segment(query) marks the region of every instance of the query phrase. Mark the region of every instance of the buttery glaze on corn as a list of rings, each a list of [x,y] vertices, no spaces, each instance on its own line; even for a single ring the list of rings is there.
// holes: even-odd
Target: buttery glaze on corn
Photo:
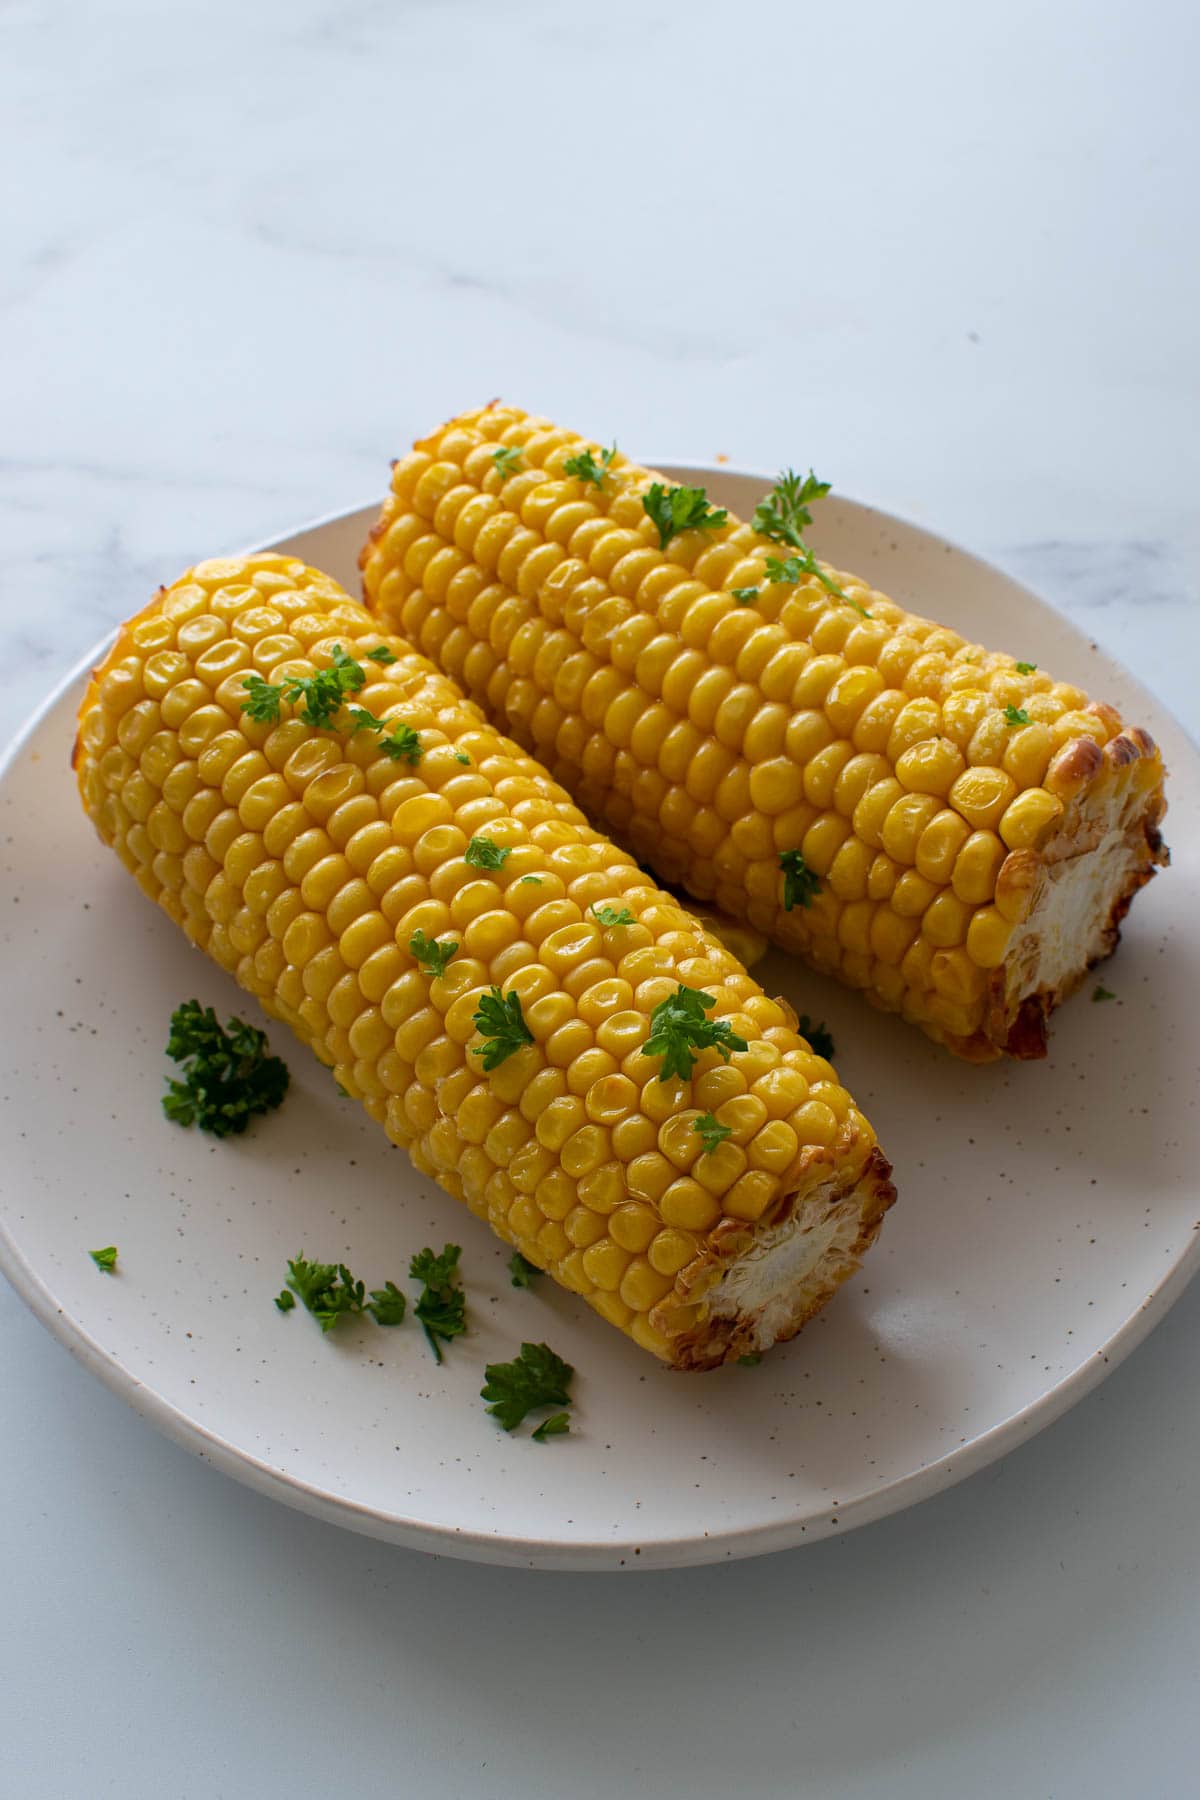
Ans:
[[[388,627],[405,633],[549,766],[580,804],[667,879],[766,934],[973,1060],[1044,1053],[1046,1014],[1113,943],[1131,895],[1165,857],[1158,834],[1164,769],[1151,739],[1081,691],[910,613],[847,573],[836,580],[870,618],[811,578],[789,586],[766,581],[765,558],[788,553],[733,517],[718,531],[686,531],[662,550],[641,499],[655,475],[615,455],[601,488],[563,471],[590,441],[499,403],[451,422],[394,465],[392,491],[362,559],[367,600]],[[1120,837],[1099,907],[1061,970],[1031,926],[1067,861]],[[798,849],[822,883],[812,905],[784,910],[780,852]],[[502,445],[520,453],[511,473],[496,467],[493,452]],[[758,598],[740,605],[731,590],[752,587]],[[1023,710],[1029,723],[1010,723],[1005,707]]]
[[[704,1367],[791,1334],[854,1268],[894,1194],[871,1128],[826,1062],[799,1037],[789,1008],[767,997],[723,945],[598,832],[537,763],[491,727],[448,679],[401,640],[389,637],[330,579],[289,558],[261,556],[199,565],[126,626],[83,700],[75,760],[85,810],[152,900],[307,1044],[415,1162],[529,1258],[649,1351],[678,1366]],[[280,724],[257,722],[242,710],[247,676],[305,675],[330,664],[336,644],[363,663],[368,682],[352,702],[419,731],[423,755],[415,768],[384,756],[376,733],[313,729],[284,707]],[[754,1310],[713,1316],[720,1280],[740,1258],[755,1255],[826,1191],[850,1218],[837,1249],[767,1326]],[[748,1048],[724,1064],[715,1049],[701,1053],[691,1080],[660,1082],[661,1062],[642,1053],[652,1009],[681,982],[707,991]],[[472,1015],[491,984],[518,995],[535,1041],[484,1075]],[[460,944],[441,979],[423,975],[407,945],[416,930]],[[511,851],[499,870],[480,870],[463,860],[470,838],[481,835]],[[731,1133],[710,1155],[692,1127],[709,1110]],[[634,913],[634,924],[603,928],[589,909],[607,903]],[[399,660],[385,667],[363,658],[385,642]]]

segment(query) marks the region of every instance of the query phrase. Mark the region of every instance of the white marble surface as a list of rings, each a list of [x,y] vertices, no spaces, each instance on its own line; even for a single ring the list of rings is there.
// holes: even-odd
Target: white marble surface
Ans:
[[[0,9],[0,148],[9,178],[0,254],[0,726],[9,730],[101,632],[187,563],[371,496],[411,434],[498,392],[647,454],[763,466],[810,459],[844,491],[913,517],[997,560],[1082,620],[1196,728],[1197,453],[1196,10],[1176,3],[742,5],[445,1],[36,5]],[[244,1492],[157,1438],[67,1359],[5,1289],[0,1295],[0,1498],[9,1606],[1,1658],[7,1790],[28,1797],[285,1795],[346,1756],[373,1786],[454,1795],[830,1796],[1172,1796],[1192,1791],[1200,1445],[1197,1291],[1097,1395],[1004,1464],[916,1511],[848,1538],[754,1565],[628,1580],[520,1575],[428,1561],[326,1529]]]

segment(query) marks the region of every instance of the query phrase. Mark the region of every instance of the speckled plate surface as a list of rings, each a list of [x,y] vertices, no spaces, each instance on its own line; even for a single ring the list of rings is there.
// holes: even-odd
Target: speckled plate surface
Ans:
[[[859,1278],[796,1340],[755,1367],[673,1376],[545,1279],[530,1293],[509,1286],[503,1249],[479,1223],[422,1177],[280,1026],[270,1028],[295,1082],[285,1108],[225,1145],[166,1123],[159,1110],[169,1012],[189,995],[257,1018],[256,1008],[146,901],[82,817],[67,763],[84,671],[69,678],[14,746],[0,782],[0,1086],[5,1152],[0,1181],[0,1266],[42,1320],[86,1364],[170,1436],[257,1488],[324,1518],[409,1546],[500,1563],[593,1569],[687,1565],[793,1546],[888,1514],[980,1468],[1063,1412],[1139,1341],[1179,1293],[1200,1259],[1195,1110],[1200,1061],[1197,817],[1200,756],[1164,710],[1074,628],[1002,574],[913,527],[836,497],[822,505],[817,548],[911,605],[1079,681],[1147,726],[1162,743],[1173,777],[1167,834],[1176,862],[1135,904],[1123,946],[1103,975],[1116,1000],[1093,1006],[1084,994],[1058,1015],[1046,1063],[978,1069],[959,1065],[908,1027],[775,954],[761,978],[835,1031],[839,1067],[893,1157],[901,1196]],[[436,1367],[418,1331],[358,1325],[325,1339],[301,1311],[282,1317],[272,1303],[292,1253],[345,1259],[372,1284],[403,1276],[413,1250],[460,1241],[474,1329]],[[578,1368],[573,1435],[541,1445],[498,1431],[478,1400],[484,1362],[512,1355],[523,1338],[546,1339]],[[355,557],[374,507],[299,531],[281,544],[355,587]],[[704,481],[715,501],[745,511],[765,484],[727,471],[676,471]],[[119,1273],[99,1274],[86,1252],[108,1242],[120,1246]]]

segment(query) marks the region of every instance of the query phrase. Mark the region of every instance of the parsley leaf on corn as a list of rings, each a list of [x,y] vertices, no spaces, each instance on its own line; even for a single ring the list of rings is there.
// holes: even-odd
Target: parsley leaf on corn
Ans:
[[[1023,675],[1028,675],[1036,671],[1037,667],[1036,663],[1021,661],[1017,661],[1015,665],[1016,671]]]
[[[795,849],[779,853],[779,864],[784,874],[783,903],[785,911],[790,911],[797,905],[807,909],[820,889],[820,878],[806,863],[801,850]]]
[[[473,835],[464,854],[464,860],[469,866],[490,870],[499,870],[511,853],[511,847],[497,845],[490,838]]]
[[[731,1128],[719,1122],[711,1112],[705,1112],[694,1121],[693,1131],[700,1136],[703,1144],[703,1154],[712,1154],[720,1143],[731,1135]]]
[[[606,928],[634,924],[634,916],[628,908],[618,909],[606,904],[594,904],[590,909],[597,922]]]
[[[381,665],[388,665],[393,664],[398,660],[396,656],[387,646],[381,645],[370,651],[366,652],[366,658]]]
[[[514,991],[505,996],[499,986],[494,986],[481,999],[472,1019],[484,1040],[472,1053],[482,1057],[484,1072],[490,1072],[534,1039],[524,1019],[519,995]]]
[[[710,1047],[717,1049],[727,1062],[732,1051],[744,1051],[748,1048],[746,1040],[734,1033],[726,1021],[707,1020],[705,1012],[717,1004],[714,996],[679,983],[675,994],[660,1002],[651,1013],[651,1031],[642,1048],[645,1054],[664,1058],[659,1078],[665,1084],[674,1074],[683,1080],[689,1080],[699,1052]]]
[[[519,471],[521,464],[521,450],[519,446],[501,446],[491,451],[494,465],[504,479]]]
[[[422,929],[418,928],[409,940],[408,949],[418,962],[421,972],[435,979],[444,976],[446,966],[459,948],[458,942],[440,943],[429,938]]]
[[[849,595],[829,576],[820,567],[813,552],[807,548],[801,551],[794,552],[783,560],[773,557],[766,558],[766,576],[771,585],[796,583],[806,574],[815,577],[828,592],[855,608],[865,619],[873,617],[869,611]]]
[[[464,1334],[467,1328],[465,1316],[466,1297],[462,1287],[457,1284],[457,1267],[461,1254],[461,1246],[446,1243],[441,1253],[436,1253],[428,1246],[410,1259],[409,1278],[422,1284],[422,1292],[414,1308],[414,1315],[421,1323],[428,1343],[438,1363],[444,1362],[440,1344]]]
[[[599,452],[599,461],[590,449],[566,459],[563,465],[564,474],[601,488],[617,448],[615,442],[610,448]]]
[[[724,525],[728,515],[724,509],[714,509],[709,506],[705,488],[684,486],[669,488],[656,481],[642,498],[643,509],[659,531],[660,549],[665,549],[675,535],[690,529],[714,530]]]
[[[481,1397],[490,1403],[486,1409],[506,1431],[513,1431],[531,1411],[550,1406],[571,1405],[570,1384],[575,1370],[546,1345],[524,1342],[517,1358],[509,1362],[486,1365]],[[543,1438],[551,1434],[552,1421],[547,1420]],[[568,1428],[553,1424],[553,1435]]]
[[[758,586],[745,586],[730,590],[733,597],[739,605],[747,605],[757,600],[760,592]]]
[[[1029,714],[1023,709],[1009,703],[1004,707],[1004,716],[1007,723],[1012,727],[1025,726],[1030,723]]]
[[[242,684],[250,697],[242,704],[242,711],[263,722],[274,723],[279,721],[281,701],[292,705],[301,700],[305,703],[299,715],[304,723],[314,727],[328,727],[336,718],[348,693],[356,692],[366,684],[367,676],[360,663],[345,653],[340,644],[333,646],[331,666],[308,676],[287,676],[281,683],[272,684],[255,675],[248,676]]]
[[[99,1270],[106,1272],[114,1272],[118,1254],[117,1246],[111,1245],[87,1252]]]
[[[223,1030],[214,1011],[191,999],[173,1011],[166,1055],[184,1067],[183,1080],[170,1079],[161,1106],[170,1120],[185,1126],[196,1125],[220,1138],[244,1132],[251,1118],[280,1106],[289,1085],[289,1072],[283,1060],[268,1053],[266,1033],[234,1017]]]
[[[807,1042],[816,1055],[831,1061],[835,1053],[834,1039],[823,1023],[814,1023],[807,1014],[801,1014],[797,1024],[797,1031]]]

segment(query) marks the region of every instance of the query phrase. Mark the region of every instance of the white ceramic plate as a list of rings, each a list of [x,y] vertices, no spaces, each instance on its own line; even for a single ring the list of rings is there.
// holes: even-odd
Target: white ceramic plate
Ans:
[[[1200,1259],[1194,1110],[1200,1067],[1197,966],[1197,752],[1168,715],[1073,627],[1012,581],[922,531],[843,499],[821,505],[818,548],[919,609],[1081,682],[1157,735],[1174,774],[1168,832],[1176,862],[1134,905],[1124,945],[1103,976],[1116,1001],[1090,1005],[1086,992],[1057,1016],[1046,1063],[965,1068],[903,1024],[775,954],[763,980],[835,1031],[839,1067],[893,1157],[901,1196],[859,1278],[796,1340],[755,1367],[670,1375],[564,1291],[511,1289],[503,1249],[482,1226],[423,1178],[279,1025],[271,1038],[292,1068],[294,1089],[283,1109],[225,1145],[165,1122],[159,1108],[169,1012],[189,995],[255,1018],[257,1009],[147,902],[81,816],[67,762],[84,672],[69,678],[14,747],[0,786],[3,1171],[0,1175],[0,1263],[20,1293],[63,1342],[146,1417],[233,1476],[313,1514],[405,1545],[493,1562],[576,1568],[680,1566],[793,1546],[880,1517],[979,1469],[1066,1410],[1139,1341],[1178,1295]],[[435,1367],[417,1330],[361,1324],[325,1339],[301,1310],[282,1317],[271,1303],[294,1252],[347,1261],[371,1283],[403,1278],[413,1250],[460,1241],[474,1329]],[[545,1339],[578,1368],[573,1435],[541,1445],[496,1429],[478,1397],[484,1362],[510,1356],[523,1338]],[[299,531],[281,544],[355,587],[355,557],[374,507]],[[704,481],[715,500],[744,512],[766,484],[724,471],[675,471]],[[86,1252],[111,1242],[121,1250],[118,1275],[98,1273]]]

